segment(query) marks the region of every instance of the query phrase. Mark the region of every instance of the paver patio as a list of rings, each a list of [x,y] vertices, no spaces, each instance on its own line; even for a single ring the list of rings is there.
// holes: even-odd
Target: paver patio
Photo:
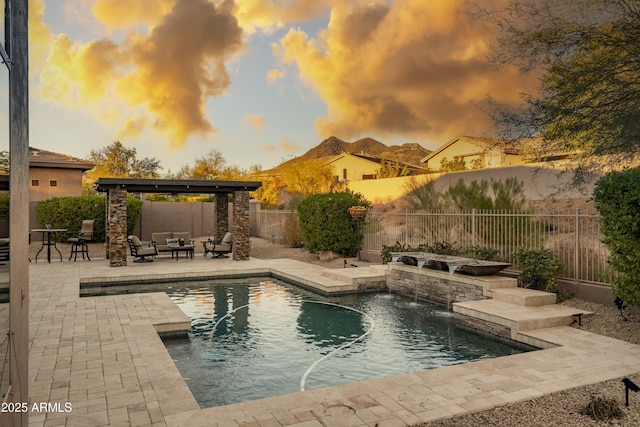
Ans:
[[[164,275],[180,278],[235,273],[275,272],[311,283],[317,281],[328,287],[345,285],[324,275],[322,267],[287,259],[235,261],[197,257],[193,260],[162,258],[152,263],[113,268],[103,259],[73,262],[31,263],[29,267],[30,281],[30,354],[29,385],[30,407],[34,403],[71,403],[71,411],[31,412],[31,426],[97,426],[101,425],[216,426],[403,426],[491,408],[495,406],[525,400],[558,391],[640,372],[640,346],[564,326],[520,332],[533,340],[557,344],[555,348],[449,367],[213,408],[200,409],[159,338],[158,332],[185,329],[190,321],[164,293],[79,298],[79,281],[92,278],[97,281],[113,278],[149,279]]]

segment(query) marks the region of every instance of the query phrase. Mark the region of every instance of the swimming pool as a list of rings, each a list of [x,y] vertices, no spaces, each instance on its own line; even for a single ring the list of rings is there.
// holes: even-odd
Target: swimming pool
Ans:
[[[188,282],[154,287],[163,290],[193,319],[189,338],[165,340],[165,345],[201,407],[212,407],[294,392],[395,375],[519,353],[530,349],[502,342],[458,327],[450,313],[438,305],[414,301],[405,297],[383,293],[324,298],[275,279],[265,278],[218,282]],[[153,290],[154,286],[145,285],[146,290]]]

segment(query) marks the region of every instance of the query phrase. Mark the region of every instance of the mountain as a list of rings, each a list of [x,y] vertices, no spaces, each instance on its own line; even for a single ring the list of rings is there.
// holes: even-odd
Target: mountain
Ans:
[[[363,154],[379,158],[384,158],[390,160],[397,160],[401,162],[416,165],[420,165],[420,160],[432,152],[426,149],[417,143],[408,143],[398,146],[399,145],[388,146],[372,138],[363,138],[351,143],[342,140],[334,136],[331,136],[320,143],[320,144],[298,157],[290,160],[285,163],[310,160],[328,156],[337,155],[346,152],[354,154]]]

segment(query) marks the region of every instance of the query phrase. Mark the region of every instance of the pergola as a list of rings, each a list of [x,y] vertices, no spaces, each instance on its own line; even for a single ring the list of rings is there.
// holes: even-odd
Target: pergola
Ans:
[[[256,181],[181,180],[155,179],[100,178],[96,181],[95,188],[98,192],[108,192],[106,207],[106,230],[108,255],[111,267],[127,265],[127,214],[126,199],[127,193],[158,193],[181,194],[215,194],[216,198],[215,212],[216,220],[216,236],[223,236],[225,232],[229,231],[233,232],[233,260],[248,260],[250,250],[249,192],[257,190],[263,183]],[[229,194],[233,194],[233,230],[229,230],[228,217],[228,208]]]

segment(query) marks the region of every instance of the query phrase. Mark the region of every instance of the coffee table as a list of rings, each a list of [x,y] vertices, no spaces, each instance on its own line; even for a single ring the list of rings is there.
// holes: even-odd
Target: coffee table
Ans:
[[[188,258],[193,259],[195,245],[188,245],[186,244],[182,246],[176,245],[170,245],[172,259],[174,259],[174,255],[175,255],[175,259],[178,260],[180,251],[181,252],[185,252],[185,258]]]

